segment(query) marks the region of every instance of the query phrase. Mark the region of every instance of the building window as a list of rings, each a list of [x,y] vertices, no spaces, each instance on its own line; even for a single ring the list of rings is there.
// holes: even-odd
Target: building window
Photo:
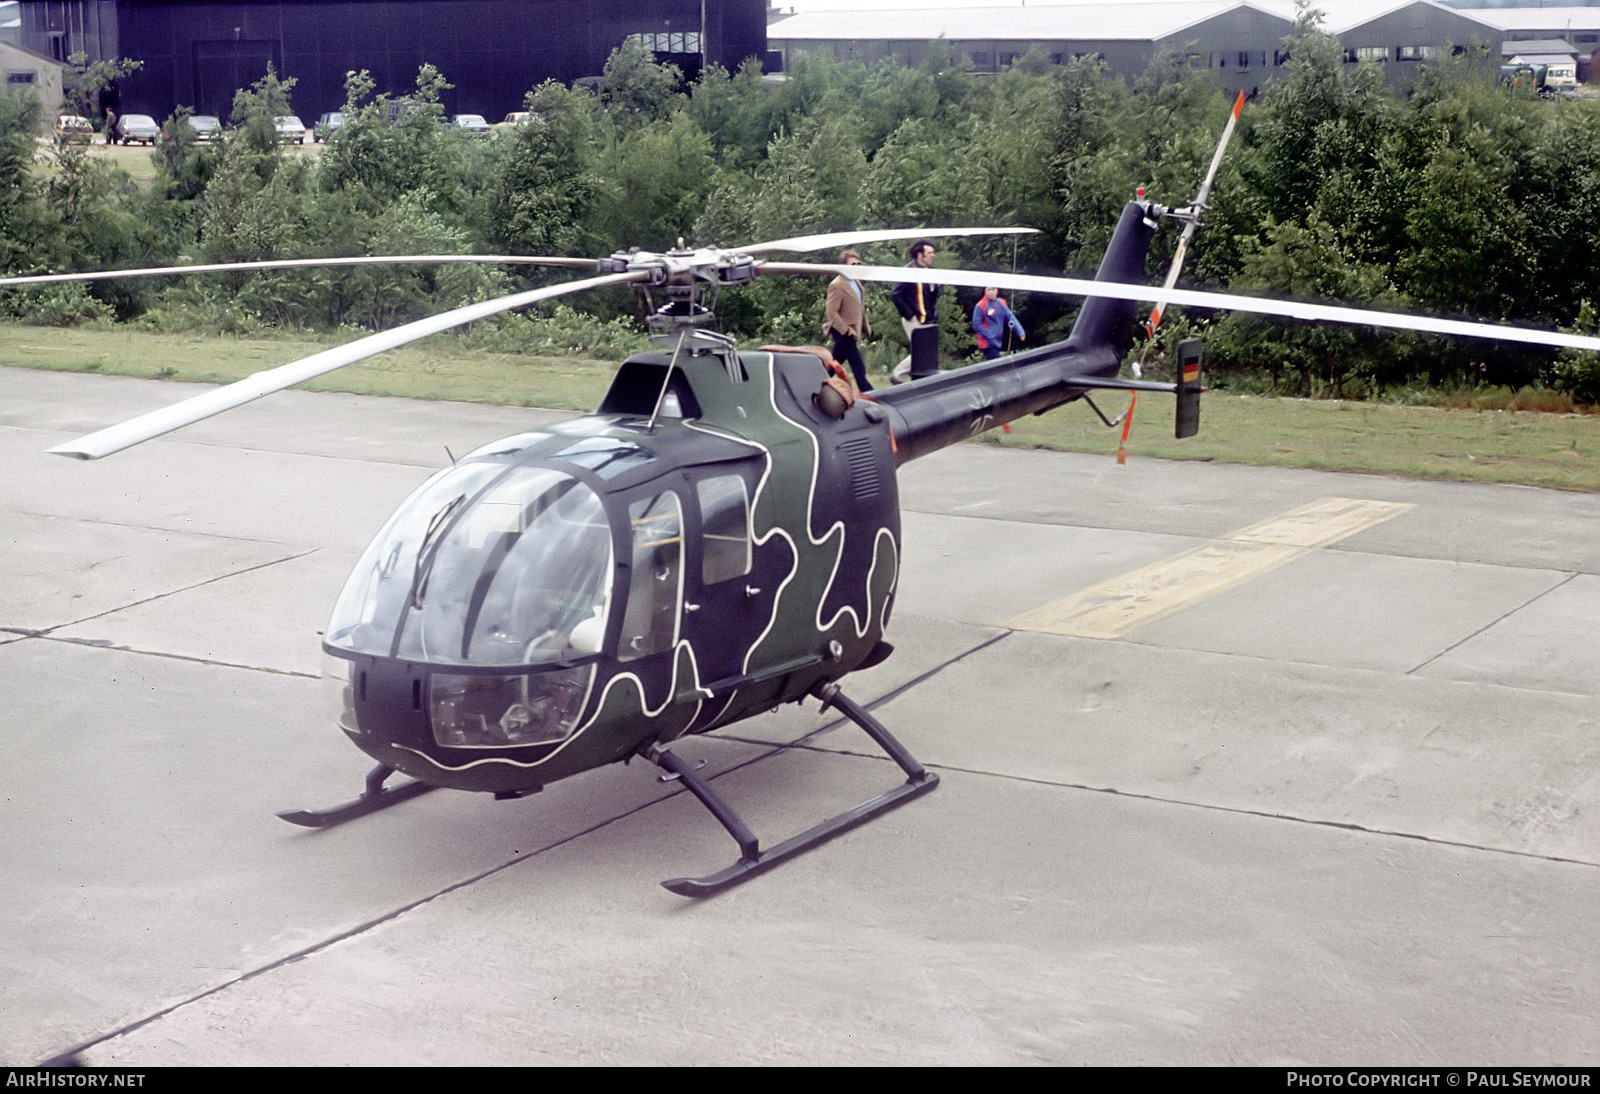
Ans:
[[[1023,57],[1023,53],[1014,51],[1001,51],[999,54],[999,63],[1002,68],[1009,67],[1014,64]]]
[[[992,54],[988,51],[972,51],[969,56],[972,63],[976,68],[985,69],[991,67],[992,63]]]
[[[28,72],[8,72],[6,75],[6,82],[8,86],[25,85],[33,85],[35,82],[35,73],[30,71]]]
[[[673,53],[684,54],[701,52],[700,34],[696,32],[645,32],[628,35],[629,39],[638,42],[646,48],[658,53]]]
[[[1401,61],[1419,61],[1431,59],[1438,55],[1438,46],[1402,46],[1396,48],[1396,60]]]
[[[1600,34],[1579,34],[1574,36],[1573,41],[1576,43],[1588,44],[1600,42]]]
[[[1280,50],[1274,52],[1274,57],[1273,64],[1280,67],[1288,63],[1291,58],[1290,51]]]
[[[1388,58],[1388,49],[1384,47],[1360,47],[1358,48],[1345,50],[1345,63],[1356,63],[1362,60],[1372,60],[1383,64]]]

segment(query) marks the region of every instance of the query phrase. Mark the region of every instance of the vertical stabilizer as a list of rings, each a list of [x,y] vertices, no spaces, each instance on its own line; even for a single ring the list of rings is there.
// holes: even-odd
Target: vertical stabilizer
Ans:
[[[1144,202],[1130,202],[1125,207],[1094,280],[1134,284],[1143,283],[1146,256],[1150,242],[1159,223],[1154,206]],[[1133,320],[1137,307],[1134,302],[1102,298],[1091,298],[1085,302],[1068,341],[1073,348],[1084,352],[1108,344],[1119,360],[1129,347]]]

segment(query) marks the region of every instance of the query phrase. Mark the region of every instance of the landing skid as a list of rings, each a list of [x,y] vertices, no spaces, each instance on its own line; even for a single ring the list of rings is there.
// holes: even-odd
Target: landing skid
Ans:
[[[357,798],[340,805],[320,810],[291,810],[277,812],[277,816],[293,824],[315,828],[330,827],[377,811],[410,799],[435,788],[429,784],[414,780],[391,788],[384,788],[384,783],[396,770],[380,763],[367,774],[364,792]]]
[[[663,887],[681,896],[700,897],[711,896],[777,865],[932,790],[939,782],[938,774],[927,771],[884,726],[830,683],[812,693],[822,700],[824,711],[831,704],[868,734],[907,773],[907,781],[896,788],[817,825],[762,852],[758,839],[736,811],[689,764],[666,749],[654,746],[645,755],[680,781],[698,798],[739,844],[740,860],[723,870],[701,878],[675,878],[662,882]]]

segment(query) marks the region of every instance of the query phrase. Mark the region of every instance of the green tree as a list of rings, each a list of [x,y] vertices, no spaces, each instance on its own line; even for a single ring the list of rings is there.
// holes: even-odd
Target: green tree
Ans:
[[[636,39],[628,38],[608,57],[600,85],[601,100],[622,124],[630,128],[667,118],[677,107],[683,97],[677,90],[682,81],[682,74],[676,65],[656,63],[652,52]]]
[[[615,247],[641,246],[659,249],[673,246],[680,236],[687,236],[704,203],[714,169],[711,139],[687,113],[680,111],[661,123],[632,129],[601,152],[594,163],[598,186],[593,223],[594,235]]]
[[[401,99],[372,94],[374,83],[366,70],[347,74],[343,124],[329,139],[319,165],[319,182],[325,190],[343,191],[351,197],[354,207],[370,217],[378,217],[403,194],[420,190],[430,193],[442,211],[463,212],[463,203],[460,169],[463,136],[443,125],[442,93],[451,86],[432,64],[420,66],[412,95]]]
[[[9,273],[35,270],[43,259],[45,241],[49,234],[49,218],[32,175],[32,163],[41,115],[41,107],[36,93],[29,89],[20,92],[0,91],[0,268]]]
[[[1295,394],[1344,396],[1349,378],[1360,378],[1370,385],[1368,392],[1405,380],[1409,354],[1417,340],[1350,325],[1292,322],[1238,312],[1229,314],[1212,328],[1212,348],[1233,366],[1262,370],[1270,376],[1276,389],[1286,378]],[[1401,311],[1410,302],[1390,284],[1383,269],[1359,260],[1346,249],[1341,232],[1312,213],[1304,222],[1268,223],[1264,241],[1247,240],[1242,272],[1231,287],[1248,293]]]
[[[592,173],[596,149],[607,126],[592,95],[571,91],[555,81],[546,81],[527,95],[530,120],[514,129],[488,183],[486,197],[491,236],[514,252],[540,254],[568,254],[589,243],[585,230],[600,185]]]
[[[143,67],[142,60],[112,59],[89,63],[87,53],[79,51],[69,55],[62,74],[63,102],[70,112],[85,117],[91,117],[98,113],[99,96],[119,79],[132,74]]]
[[[267,73],[248,88],[238,89],[233,99],[230,120],[236,131],[231,139],[258,157],[254,163],[264,172],[263,179],[271,175],[273,168],[268,166],[280,157],[281,147],[276,125],[276,118],[293,114],[291,95],[296,82],[294,78],[280,79],[269,62]]]

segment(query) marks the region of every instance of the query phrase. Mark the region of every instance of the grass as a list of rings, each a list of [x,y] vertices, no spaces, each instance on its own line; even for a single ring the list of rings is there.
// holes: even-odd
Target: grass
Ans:
[[[1476,482],[1516,484],[1585,491],[1600,490],[1600,416],[1495,410],[1458,410],[1373,403],[1212,394],[1203,396],[1199,436],[1179,441],[1172,437],[1173,400],[1160,395],[1140,398],[1127,448],[1129,456],[1208,460],[1266,466],[1345,471]],[[1121,432],[1109,430],[1086,408],[1073,407],[1012,423],[1011,435],[991,431],[985,440],[1007,446],[1115,453]],[[1122,396],[1109,392],[1095,399],[1110,417],[1127,405]]]
[[[95,140],[87,147],[92,156],[126,172],[136,186],[146,188],[154,181],[157,172],[153,155],[154,147],[145,145],[105,145],[97,132]],[[290,154],[314,158],[320,155],[321,145],[308,143],[300,146],[290,146],[285,150]],[[52,170],[48,140],[40,140],[39,145],[40,158],[35,166],[44,173]]]
[[[542,357],[482,352],[464,348],[457,337],[442,335],[347,366],[298,386],[310,390],[530,406],[587,411],[599,403],[615,371],[615,362],[572,357]],[[48,328],[0,323],[0,365],[199,382],[228,382],[299,359],[340,343],[335,339],[160,334],[119,328]]]
[[[1201,435],[1182,441],[1171,438],[1173,406],[1170,397],[1146,395],[1138,404],[1128,448],[1129,456],[1199,460],[1600,491],[1600,416],[1402,406],[1374,403],[1291,399],[1211,393],[1203,397]],[[598,405],[616,368],[613,362],[574,358],[533,357],[471,350],[453,335],[443,335],[336,371],[303,385],[306,389],[533,406],[584,411]],[[298,359],[334,344],[333,339],[156,334],[121,328],[44,328],[0,323],[0,365],[181,380],[224,382]],[[1015,422],[1009,435],[993,430],[980,443],[1114,454],[1121,432],[1106,429],[1088,408],[1075,406]],[[1126,405],[1116,393],[1105,393],[1096,400],[1109,415]]]

